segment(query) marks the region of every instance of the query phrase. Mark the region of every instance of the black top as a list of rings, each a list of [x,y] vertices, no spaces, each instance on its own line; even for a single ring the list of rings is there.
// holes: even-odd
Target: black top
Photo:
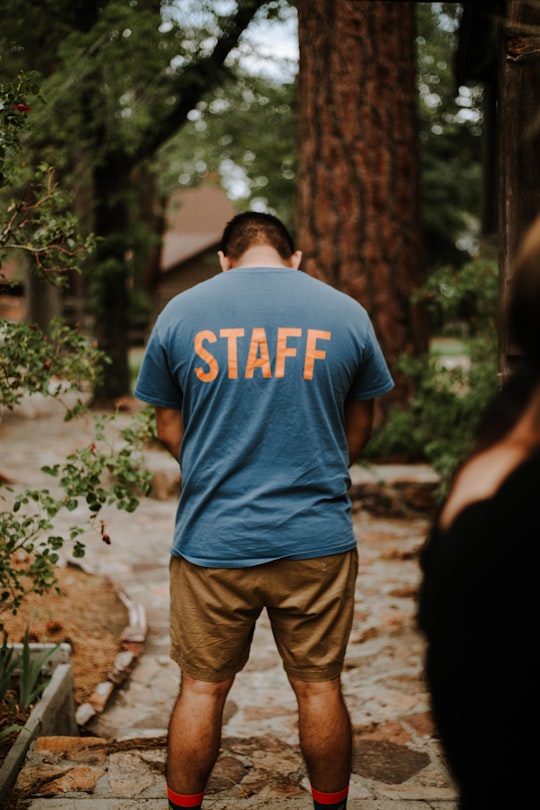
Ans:
[[[540,745],[538,738],[540,677],[537,666],[540,626],[540,451],[515,468],[491,497],[476,501],[463,508],[446,530],[433,526],[421,554],[422,581],[419,594],[418,623],[426,638],[426,675],[431,695],[434,719],[451,769],[462,792],[461,808],[498,806],[519,807],[519,801],[530,801],[538,776]],[[531,731],[535,739],[529,742]]]

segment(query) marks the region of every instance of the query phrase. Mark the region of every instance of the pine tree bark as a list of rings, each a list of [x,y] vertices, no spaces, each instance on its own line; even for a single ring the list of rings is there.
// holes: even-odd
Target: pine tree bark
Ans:
[[[416,108],[415,22],[414,2],[357,2],[353,0],[298,0],[300,62],[298,81],[298,189],[296,225],[297,243],[304,254],[303,269],[357,299],[367,308],[397,384],[390,401],[405,405],[410,394],[410,382],[395,367],[401,352],[419,354],[427,350],[428,330],[425,313],[411,300],[424,279],[422,258]]]

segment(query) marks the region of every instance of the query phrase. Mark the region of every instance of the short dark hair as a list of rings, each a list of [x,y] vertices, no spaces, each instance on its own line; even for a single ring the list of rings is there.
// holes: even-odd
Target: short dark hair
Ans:
[[[224,255],[235,261],[252,246],[259,245],[268,245],[274,248],[283,260],[287,260],[295,251],[294,243],[291,235],[285,225],[275,216],[267,213],[248,211],[237,215],[228,222],[223,232],[220,247]]]

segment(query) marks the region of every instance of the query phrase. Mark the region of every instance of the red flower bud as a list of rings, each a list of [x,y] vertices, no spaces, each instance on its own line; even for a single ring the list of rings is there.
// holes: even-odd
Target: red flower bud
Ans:
[[[22,112],[30,112],[32,108],[29,106],[23,103],[18,103],[11,108],[15,111]]]

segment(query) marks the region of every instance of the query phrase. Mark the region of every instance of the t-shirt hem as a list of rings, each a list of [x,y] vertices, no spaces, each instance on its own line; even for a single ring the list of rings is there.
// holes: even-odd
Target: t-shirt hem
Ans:
[[[179,552],[172,547],[170,554],[173,556],[181,557],[194,565],[206,568],[241,568],[252,567],[286,559],[293,561],[322,558],[344,553],[353,550],[356,546],[356,539],[352,543],[330,549],[319,549],[314,553],[300,553],[288,555],[278,555],[261,558],[253,558],[230,560],[225,560],[201,558],[188,554]]]
[[[179,405],[178,401],[174,402],[168,401],[155,396],[147,395],[135,389],[134,393],[134,397],[142,401],[152,405],[156,405],[162,407],[169,408],[177,410],[181,410],[181,406]]]

